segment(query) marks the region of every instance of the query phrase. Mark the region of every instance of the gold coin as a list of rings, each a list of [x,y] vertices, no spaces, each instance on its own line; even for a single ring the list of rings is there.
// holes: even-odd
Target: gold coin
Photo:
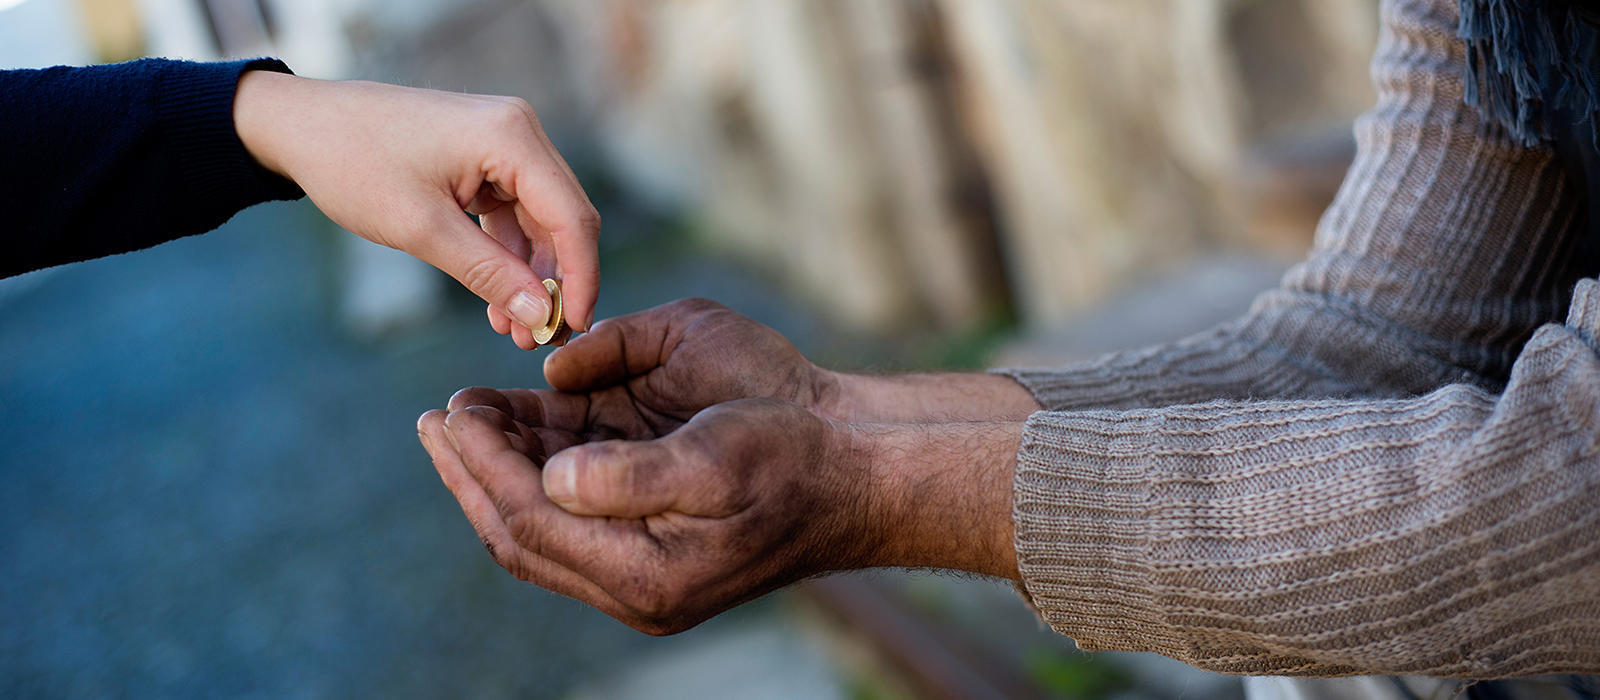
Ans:
[[[534,341],[542,345],[548,343],[562,333],[565,328],[560,286],[558,281],[548,278],[543,280],[543,284],[549,294],[551,305],[550,318],[544,326],[531,330]]]

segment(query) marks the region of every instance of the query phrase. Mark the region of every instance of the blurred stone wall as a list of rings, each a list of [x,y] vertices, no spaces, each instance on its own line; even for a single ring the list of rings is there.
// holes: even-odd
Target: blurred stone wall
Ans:
[[[703,212],[716,239],[768,265],[846,322],[885,329],[924,327],[958,330],[1008,311],[1035,325],[1050,326],[1135,280],[1153,275],[1202,250],[1228,248],[1294,252],[1309,242],[1311,226],[1349,157],[1349,121],[1372,101],[1366,67],[1377,33],[1377,0],[878,0],[523,0],[476,12],[476,23],[494,22],[473,41],[521,43],[530,78],[525,94],[552,124],[571,123],[595,136],[633,194]]]

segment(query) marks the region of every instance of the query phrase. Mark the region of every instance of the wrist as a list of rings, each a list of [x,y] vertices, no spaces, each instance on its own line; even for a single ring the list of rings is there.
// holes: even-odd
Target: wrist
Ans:
[[[293,75],[264,70],[252,70],[241,74],[236,91],[233,112],[236,133],[250,155],[264,168],[280,176],[293,179],[285,165],[277,134],[297,110],[287,107],[293,99],[287,95],[303,83],[311,81]]]
[[[855,527],[842,529],[857,548],[853,569],[884,566],[952,569],[1011,579],[1018,578],[1013,539],[1011,504],[1016,455],[1022,432],[1022,423],[954,423],[932,424],[836,423],[833,458],[843,461],[855,480],[844,485],[856,500]]]
[[[824,496],[823,502],[836,504],[837,526],[830,529],[833,542],[822,548],[826,560],[816,567],[816,571],[851,570],[883,566],[887,520],[880,500],[886,488],[874,482],[882,476],[882,470],[875,465],[875,426],[866,426],[843,421],[824,419],[830,428],[820,462],[831,467],[835,478],[830,480],[831,494]]]

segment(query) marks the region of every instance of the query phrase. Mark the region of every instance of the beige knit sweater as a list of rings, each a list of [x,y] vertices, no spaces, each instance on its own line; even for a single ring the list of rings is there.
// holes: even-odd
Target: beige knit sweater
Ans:
[[[1334,204],[1321,221],[1314,251],[1242,319],[1177,343],[1051,370],[1002,370],[1028,387],[1047,409],[1029,418],[1018,457],[1014,500],[1015,544],[1025,589],[1048,623],[1086,648],[1155,651],[1216,672],[1323,676],[1382,673],[1491,678],[1558,672],[1600,672],[1600,291],[1600,261],[1577,255],[1581,205],[1549,150],[1520,147],[1463,103],[1463,44],[1455,38],[1456,0],[1384,0],[1382,40],[1372,66],[1380,101],[1355,124],[1360,151]]]

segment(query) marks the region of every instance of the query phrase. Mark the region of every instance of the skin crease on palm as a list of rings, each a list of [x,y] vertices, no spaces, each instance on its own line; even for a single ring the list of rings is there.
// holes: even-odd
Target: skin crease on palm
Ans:
[[[777,332],[706,300],[685,300],[603,322],[548,357],[544,372],[554,390],[468,388],[419,419],[419,435],[444,480],[495,560],[517,577],[588,603],[642,631],[659,635],[681,631],[739,603],[805,577],[836,570],[883,566],[947,568],[1016,579],[1010,515],[1011,480],[1022,420],[1039,406],[1011,379],[989,375],[918,375],[890,378],[840,374],[816,368]]]

